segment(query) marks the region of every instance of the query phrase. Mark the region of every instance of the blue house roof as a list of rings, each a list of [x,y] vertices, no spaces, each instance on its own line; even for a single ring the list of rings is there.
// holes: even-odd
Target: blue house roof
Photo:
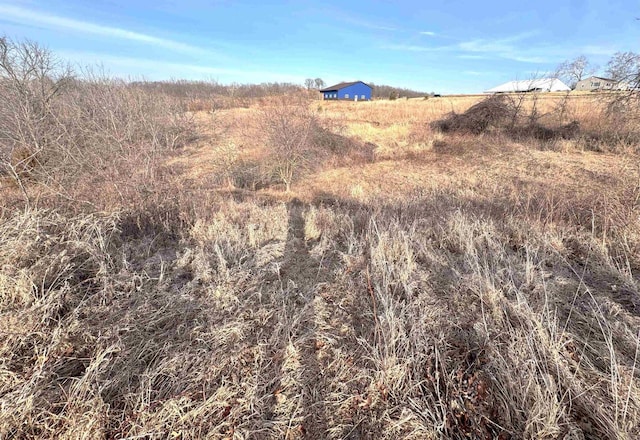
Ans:
[[[321,92],[326,92],[337,91],[351,86],[355,84],[361,83],[365,85],[370,88],[372,87],[361,81],[356,81],[354,82],[345,82],[337,84],[336,85],[319,90]]]

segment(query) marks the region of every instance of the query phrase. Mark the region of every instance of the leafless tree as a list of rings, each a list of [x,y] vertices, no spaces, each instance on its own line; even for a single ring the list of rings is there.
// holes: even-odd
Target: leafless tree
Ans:
[[[572,60],[566,60],[557,67],[555,76],[567,82],[567,83],[572,89],[575,88],[576,84],[584,78],[594,74],[597,70],[597,66],[591,64],[587,58],[583,55],[582,55]]]
[[[314,135],[319,127],[317,115],[310,110],[304,103],[287,103],[285,99],[276,105],[265,110],[262,116],[262,125],[267,135],[270,153],[269,158],[270,166],[274,174],[285,186],[285,190],[289,192],[292,184],[299,176],[310,167],[318,152],[314,144]]]
[[[636,125],[640,119],[640,108],[639,104],[640,96],[638,92],[640,89],[640,54],[632,52],[616,52],[607,64],[606,74],[617,82],[618,93],[604,95],[603,98],[606,102],[607,116],[620,127],[630,123]]]
[[[632,52],[616,52],[607,65],[606,74],[611,78],[621,83],[625,83],[632,87],[635,86],[640,78],[640,54]]]
[[[33,171],[41,171],[41,164],[49,150],[64,134],[64,130],[59,123],[57,109],[59,97],[72,80],[73,74],[70,68],[62,63],[48,50],[31,41],[17,42],[1,36],[0,41],[0,166],[5,174],[9,175],[21,189],[28,204],[28,198],[25,188],[24,180]]]
[[[320,78],[315,78],[314,82],[316,90],[317,89],[321,89],[325,87],[325,82]]]
[[[315,85],[315,83],[314,79],[310,78],[306,78],[304,82],[306,88],[309,90],[313,89]]]

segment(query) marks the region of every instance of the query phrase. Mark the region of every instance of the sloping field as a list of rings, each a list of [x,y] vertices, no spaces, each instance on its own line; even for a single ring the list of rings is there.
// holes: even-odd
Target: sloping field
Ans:
[[[93,210],[44,203],[30,209],[4,209],[0,231],[0,438],[352,438],[497,438],[632,439],[640,436],[640,298],[637,287],[640,264],[640,161],[629,145],[604,150],[601,138],[516,139],[496,130],[476,135],[438,132],[429,124],[453,111],[460,114],[479,101],[480,97],[308,104],[322,122],[322,141],[331,150],[301,170],[289,193],[261,167],[270,160],[264,106],[195,114],[198,140],[165,157],[161,171],[147,176],[143,187],[115,204],[110,185],[94,189]],[[599,126],[591,96],[571,101],[562,123],[579,120],[584,130]],[[549,113],[564,98],[522,104]]]

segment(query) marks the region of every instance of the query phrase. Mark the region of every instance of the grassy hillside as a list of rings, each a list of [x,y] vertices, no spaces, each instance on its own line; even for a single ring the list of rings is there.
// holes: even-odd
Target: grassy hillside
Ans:
[[[111,84],[116,118],[96,119],[90,135],[76,135],[76,162],[59,152],[2,181],[0,236],[0,438],[500,438],[636,438],[640,435],[639,300],[640,234],[638,211],[640,173],[634,123],[606,118],[602,102],[590,96],[513,97],[506,108],[519,113],[491,116],[481,130],[450,115],[474,115],[481,97],[341,103],[264,98],[239,107],[192,113],[175,106],[143,107],[165,95],[123,84]],[[82,114],[88,103],[65,96],[63,115]],[[121,129],[125,121],[140,121],[140,114],[149,114],[148,123],[127,125],[139,135]],[[447,117],[451,122],[444,131],[432,124]],[[290,192],[284,191],[288,167],[292,167]],[[69,116],[65,128],[84,120]],[[563,129],[578,120],[579,132]]]

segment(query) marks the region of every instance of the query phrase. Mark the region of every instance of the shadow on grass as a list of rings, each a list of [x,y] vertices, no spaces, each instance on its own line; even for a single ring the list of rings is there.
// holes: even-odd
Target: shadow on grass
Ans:
[[[316,299],[320,285],[332,281],[327,270],[323,269],[322,264],[310,255],[305,238],[305,225],[304,212],[308,207],[296,198],[287,204],[288,218],[288,230],[280,276],[281,287],[289,303],[294,305],[294,310],[287,310],[292,316],[302,315],[306,317],[296,321],[296,326],[292,329],[291,342],[299,355],[302,385],[294,390],[283,390],[284,362],[279,365],[276,380],[272,387],[272,395],[269,406],[264,413],[267,418],[271,418],[276,410],[278,393],[290,391],[302,394],[302,407],[299,414],[303,419],[300,425],[289,429],[295,430],[305,438],[325,438],[328,427],[325,403],[326,399],[323,375],[323,367],[318,351],[323,343],[319,335]],[[280,349],[285,351],[286,347]]]

